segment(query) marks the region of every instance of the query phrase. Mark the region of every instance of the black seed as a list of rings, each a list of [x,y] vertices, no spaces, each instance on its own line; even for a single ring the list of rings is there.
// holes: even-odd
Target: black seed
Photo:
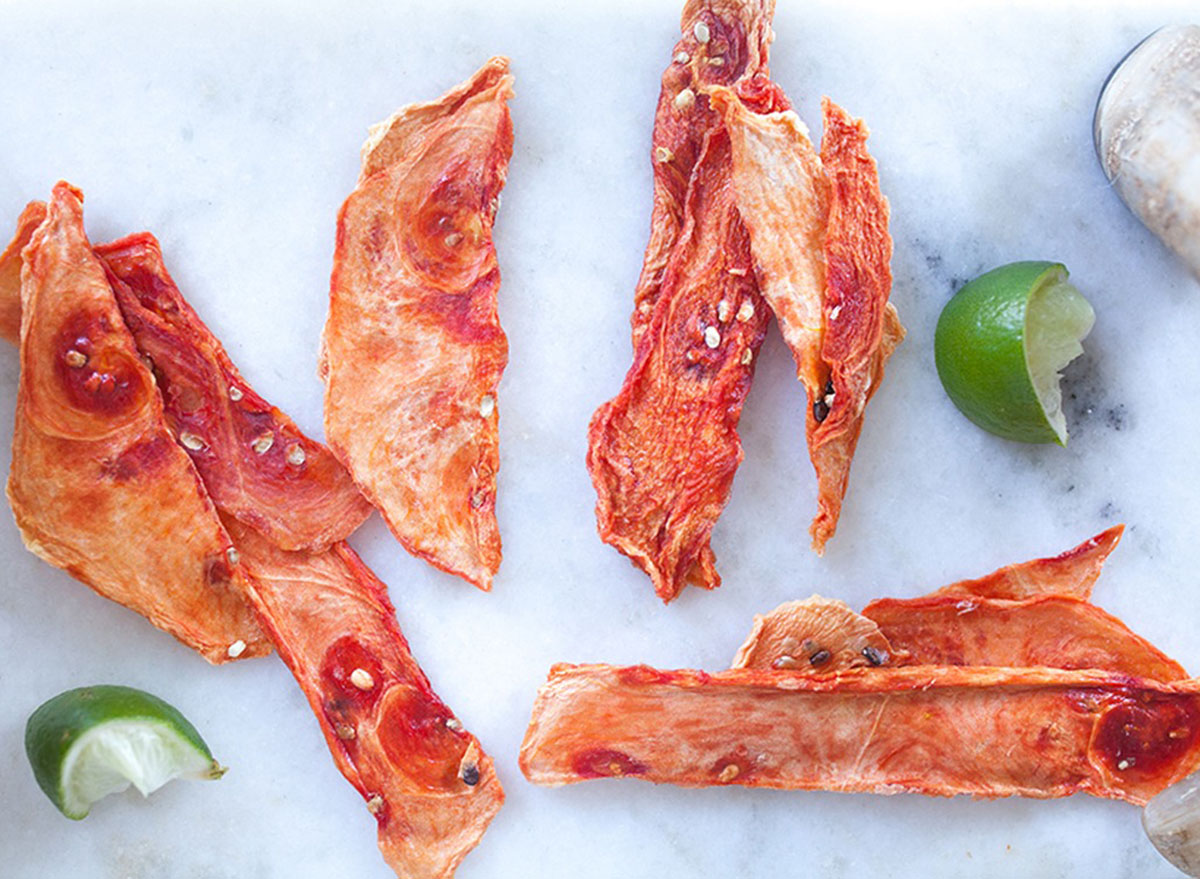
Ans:
[[[871,646],[863,647],[862,654],[872,666],[878,667],[884,664],[888,661],[889,657],[888,653],[877,649]]]
[[[820,649],[814,653],[809,657],[811,665],[818,667],[828,663],[832,657],[831,652],[825,649]]]
[[[463,782],[469,786],[475,786],[480,781],[480,773],[477,765],[473,763],[464,765],[461,775]]]
[[[834,393],[834,387],[831,379],[826,384],[822,397],[813,403],[813,412],[814,418],[818,423],[822,422],[828,415],[830,411],[830,407],[826,401],[827,398]]]

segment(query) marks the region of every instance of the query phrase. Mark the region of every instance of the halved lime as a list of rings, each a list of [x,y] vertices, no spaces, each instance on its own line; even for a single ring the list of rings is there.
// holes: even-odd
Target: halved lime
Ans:
[[[935,360],[939,376],[949,397],[969,419],[987,431],[1007,439],[1031,443],[1067,442],[1067,432],[1060,387],[1061,371],[1084,351],[1081,343],[1093,326],[1095,315],[1089,303],[1068,280],[1068,272],[1061,263],[1031,261],[1008,264],[983,274],[960,289],[943,309],[935,332]]]
[[[177,709],[149,693],[125,686],[99,685],[69,690],[47,701],[31,715],[26,725],[25,746],[37,783],[64,815],[76,820],[86,817],[92,804],[105,796],[127,789],[132,783],[145,797],[175,777],[214,779],[225,773],[196,729]]]

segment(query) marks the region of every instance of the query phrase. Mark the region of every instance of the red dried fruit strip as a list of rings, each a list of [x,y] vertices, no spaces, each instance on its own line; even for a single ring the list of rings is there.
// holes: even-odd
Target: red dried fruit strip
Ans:
[[[752,668],[713,673],[630,667],[558,665],[540,691],[519,757],[523,773],[535,784],[556,785],[619,775],[687,786],[738,784],[755,787],[940,795],[1059,797],[1081,792],[1139,804],[1200,766],[1200,681],[1166,684],[1100,671],[940,667],[856,670],[825,678]]]
[[[777,86],[768,82],[749,95],[714,87],[711,102],[723,115],[733,145],[733,181],[739,211],[749,231],[757,274],[765,297],[792,352],[809,401],[805,432],[817,478],[819,512],[811,528],[814,547],[819,553],[835,531],[866,404],[882,380],[885,362],[905,333],[890,302],[892,241],[888,232],[888,204],[879,191],[877,168],[866,149],[867,128],[827,99],[823,102],[825,133],[819,156],[805,128]]]
[[[228,660],[230,644],[241,644],[240,656],[262,655],[271,648],[242,599],[245,578],[230,540],[196,471],[168,428],[154,381],[122,319],[102,264],[94,255],[83,228],[81,194],[66,183],[56,185],[46,216],[25,251],[24,316],[20,347],[21,369],[8,497],[27,548],[104,595],[136,611],[215,663]]]
[[[743,456],[737,425],[753,376],[754,362],[766,331],[767,314],[755,286],[747,239],[727,186],[728,140],[720,129],[710,136],[688,192],[688,224],[673,252],[653,317],[639,341],[636,358],[618,395],[596,411],[589,428],[588,467],[598,494],[597,517],[600,536],[650,574],[658,597],[669,603],[687,584],[710,588],[720,585],[710,541],[712,528],[728,499],[736,469]]]
[[[755,279],[748,238],[732,199],[728,137],[702,90],[710,84],[742,82],[766,71],[772,2],[690,2],[683,11],[681,39],[663,79],[654,132],[655,196],[651,235],[635,297],[633,363],[617,396],[596,411],[589,427],[588,467],[598,496],[596,512],[600,536],[649,573],[658,596],[668,603],[688,584],[712,589],[720,583],[710,542],[711,531],[728,498],[742,451],[737,426],[768,319]]]
[[[507,342],[497,316],[498,269],[491,231],[512,148],[512,126],[506,102],[512,92],[507,59],[494,58],[464,83],[433,103],[410,105],[371,130],[357,187],[340,210],[328,317],[323,336],[321,371],[326,383],[325,422],[328,443],[406,549],[440,568],[488,590],[502,556],[495,514],[496,474],[499,466],[496,392],[507,358]]]

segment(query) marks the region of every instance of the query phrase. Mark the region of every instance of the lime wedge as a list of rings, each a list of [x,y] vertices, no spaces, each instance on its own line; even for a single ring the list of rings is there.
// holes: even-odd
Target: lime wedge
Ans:
[[[60,811],[70,819],[83,819],[97,800],[134,785],[145,797],[175,777],[214,779],[225,773],[195,728],[174,707],[147,692],[123,686],[99,685],[69,690],[45,702],[28,718],[24,746],[38,784]]]
[[[975,424],[994,434],[1017,442],[1065,444],[1068,436],[1060,389],[1061,371],[1083,352],[1081,342],[1094,325],[1094,313],[1088,302],[1068,280],[1068,272],[1061,263],[1029,261],[1009,264],[988,272],[963,286],[942,311],[935,334],[935,360],[941,382],[954,404]]]

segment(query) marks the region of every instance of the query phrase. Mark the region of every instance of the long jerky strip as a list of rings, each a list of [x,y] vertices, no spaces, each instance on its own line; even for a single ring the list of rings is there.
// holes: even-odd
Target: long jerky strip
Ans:
[[[468,80],[433,103],[409,105],[373,129],[364,147],[359,184],[340,209],[328,317],[322,338],[321,373],[326,383],[325,422],[328,443],[407,550],[440,568],[488,590],[501,559],[501,542],[495,515],[496,477],[499,466],[497,387],[507,360],[507,342],[498,320],[497,297],[500,280],[491,232],[514,141],[507,102],[513,91],[507,58],[493,58]]]
[[[818,514],[812,525],[813,546],[819,553],[836,529],[854,450],[861,430],[865,406],[881,382],[885,362],[904,335],[893,305],[889,305],[891,241],[888,231],[888,205],[879,190],[876,166],[866,150],[866,126],[852,120],[827,98],[824,102],[825,134],[819,156],[806,129],[776,85],[770,84],[748,96],[717,88],[712,89],[713,105],[723,113],[733,147],[733,179],[739,211],[750,233],[756,271],[765,297],[793,354],[809,403],[805,432],[818,483]]]
[[[25,545],[33,552],[113,600],[141,614],[213,662],[268,653],[270,646],[242,599],[245,577],[231,542],[196,471],[171,434],[153,378],[124,323],[102,265],[94,255],[83,228],[82,195],[66,183],[56,185],[47,213],[25,249],[20,352],[21,369],[8,497]]]
[[[764,615],[756,616],[751,633],[734,658],[734,668],[782,668],[829,674],[846,668],[872,666],[945,665],[1077,668],[1102,669],[1160,681],[1173,681],[1188,677],[1183,668],[1111,615],[1075,595],[1083,581],[1094,578],[1120,528],[1110,530],[1057,557],[1008,566],[980,580],[964,581],[963,591],[977,584],[987,584],[985,591],[1001,591],[1002,583],[1021,583],[1014,591],[1030,596],[1013,600],[952,591],[958,584],[917,599],[880,599],[870,603],[859,615],[840,601],[818,598],[787,602]],[[1037,583],[1040,595],[1029,583]]]
[[[668,603],[688,584],[714,589],[720,582],[710,541],[711,531],[728,498],[734,474],[743,456],[737,425],[752,379],[756,356],[766,332],[767,315],[753,281],[748,241],[727,186],[728,141],[722,129],[712,133],[694,173],[688,196],[688,224],[674,250],[652,318],[638,345],[637,355],[618,396],[597,409],[589,428],[588,467],[598,494],[597,517],[601,536],[650,574],[657,595]]]
[[[718,115],[708,106],[707,87],[713,84],[745,84],[766,73],[773,1],[694,0],[686,5],[681,22],[682,37],[663,77],[653,139],[655,191],[650,240],[635,295],[633,319],[634,361],[617,396],[596,411],[589,428],[588,468],[597,492],[597,522],[600,536],[649,573],[659,598],[669,602],[688,584],[714,589],[720,582],[710,541],[711,531],[727,500],[742,451],[736,428],[768,321],[750,260],[749,241],[731,196],[729,143]]]
[[[226,520],[251,577],[248,596],[283,659],[297,679],[318,720],[338,769],[359,792],[378,825],[378,843],[386,861],[402,879],[445,879],[478,842],[505,798],[490,758],[449,708],[438,698],[408,648],[383,585],[344,542],[321,552],[286,552],[237,520]]]
[[[150,236],[134,236],[101,249],[136,341],[153,359],[169,420],[211,490],[244,568],[249,571],[244,596],[308,698],[340,771],[362,795],[378,824],[378,840],[385,859],[405,879],[446,878],[481,837],[504,798],[489,757],[432,690],[399,629],[386,589],[345,543],[337,542],[322,551],[288,551],[284,545],[299,535],[327,534],[356,525],[358,496],[326,448],[300,435],[288,417],[261,399],[241,377],[166,274],[156,243]],[[260,454],[253,445],[257,434],[275,441]],[[327,494],[329,510],[314,509]],[[298,462],[289,458],[297,448],[304,454]],[[230,388],[241,391],[239,399],[231,400]]]
[[[854,670],[826,678],[781,671],[742,669],[711,674],[632,667],[558,665],[540,691],[519,757],[525,776],[536,784],[557,785],[597,778],[623,776],[686,786],[737,784],[754,787],[940,795],[1059,797],[1081,792],[1139,804],[1200,766],[1200,680],[1166,684],[1100,671],[938,667]]]
[[[1116,618],[1082,599],[1058,594],[1014,601],[1000,599],[940,597],[917,599],[882,599],[871,602],[862,611],[863,616],[875,622],[894,649],[906,652],[907,665],[979,665],[1076,669],[1089,668],[1117,671],[1137,677],[1167,682],[1189,677],[1182,667]]]

